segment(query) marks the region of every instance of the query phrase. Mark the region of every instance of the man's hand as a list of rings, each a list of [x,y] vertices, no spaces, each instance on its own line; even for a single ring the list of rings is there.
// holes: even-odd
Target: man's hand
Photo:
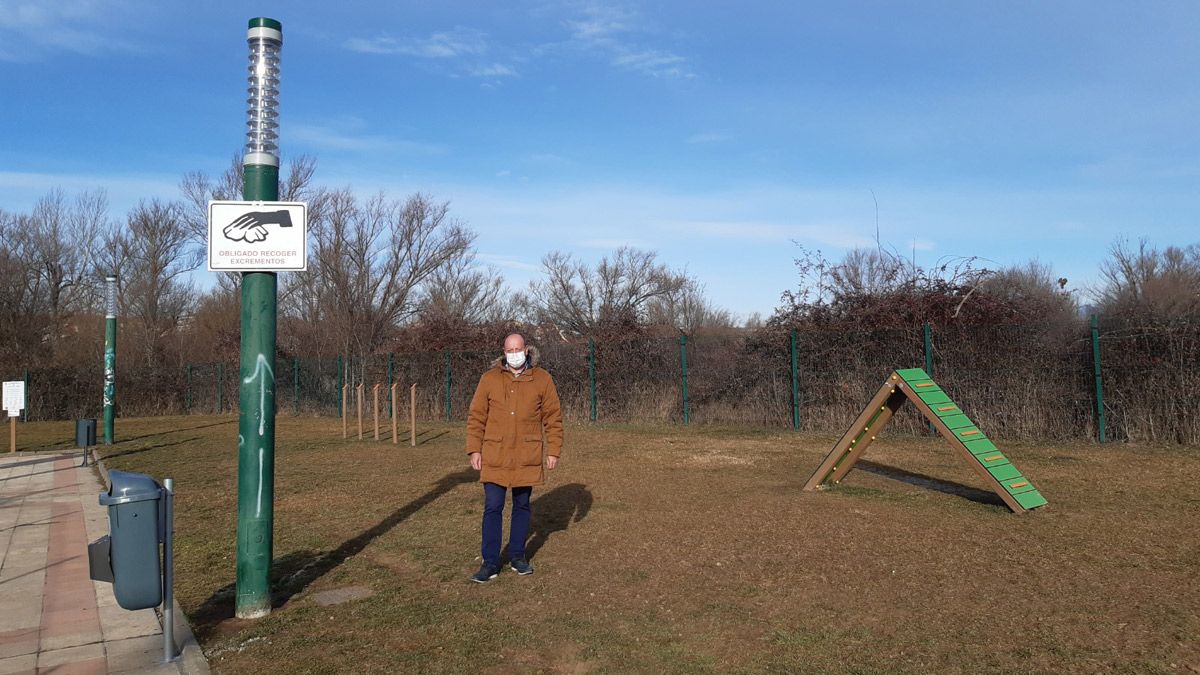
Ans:
[[[482,467],[482,456],[480,452],[473,452],[469,454],[470,462],[471,467],[476,471],[480,471]]]
[[[558,456],[548,455],[546,459],[546,464],[547,468],[552,470],[556,468],[558,461]]]
[[[234,241],[244,241],[248,243],[254,243],[265,240],[268,234],[266,225],[275,224],[284,227],[292,227],[290,215],[286,209],[270,212],[263,211],[249,212],[244,214],[223,229],[224,236],[228,239]]]

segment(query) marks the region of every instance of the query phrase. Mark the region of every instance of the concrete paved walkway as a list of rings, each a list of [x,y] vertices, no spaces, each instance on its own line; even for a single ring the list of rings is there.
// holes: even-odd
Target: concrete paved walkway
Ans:
[[[97,496],[105,487],[93,467],[79,467],[81,453],[69,455],[32,455],[0,456],[0,673],[67,673],[74,674],[144,672],[156,673],[207,672],[207,666],[193,645],[187,658],[163,665],[163,636],[155,609],[128,611],[118,607],[110,584],[90,581],[86,544],[108,532],[106,508],[99,506]]]

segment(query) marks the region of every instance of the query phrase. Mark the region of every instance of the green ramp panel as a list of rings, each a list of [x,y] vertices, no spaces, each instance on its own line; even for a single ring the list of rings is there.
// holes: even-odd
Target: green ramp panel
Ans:
[[[1036,488],[977,426],[962,411],[922,368],[898,369],[897,374],[908,386],[908,390],[916,394],[931,410],[993,478],[1019,504],[1028,511],[1048,503]]]

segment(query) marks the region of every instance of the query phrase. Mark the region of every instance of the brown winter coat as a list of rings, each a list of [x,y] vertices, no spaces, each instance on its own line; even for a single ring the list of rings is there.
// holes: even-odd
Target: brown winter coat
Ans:
[[[540,485],[544,483],[543,448],[548,455],[559,456],[562,448],[563,434],[560,403],[553,380],[548,372],[537,366],[538,354],[536,348],[528,347],[528,367],[518,377],[506,368],[502,356],[481,377],[470,406],[467,428],[466,453],[482,452],[481,482],[491,482],[508,487]]]

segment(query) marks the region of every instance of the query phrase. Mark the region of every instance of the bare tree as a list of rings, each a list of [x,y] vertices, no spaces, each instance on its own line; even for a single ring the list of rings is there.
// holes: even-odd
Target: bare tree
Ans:
[[[1169,246],[1161,251],[1142,239],[1134,249],[1124,240],[1119,240],[1112,246],[1110,258],[1102,262],[1100,272],[1100,285],[1095,291],[1099,308],[1103,313],[1130,318],[1145,318],[1168,319],[1197,316],[1200,312],[1200,247],[1193,245],[1182,247]]]
[[[736,322],[729,311],[716,307],[705,295],[703,285],[690,277],[679,290],[654,298],[647,303],[647,322],[652,325],[671,326],[683,334],[691,336],[699,331],[732,328]]]
[[[474,236],[463,224],[449,216],[449,203],[435,203],[428,196],[417,194],[402,202],[379,195],[361,202],[348,188],[325,194],[319,217],[310,223],[313,248],[308,272],[295,275],[295,291],[289,295],[289,309],[307,322],[330,322],[339,350],[368,354],[382,346],[390,331],[417,312],[419,286],[440,268],[468,254]]]
[[[632,326],[645,321],[649,302],[681,291],[688,281],[688,277],[658,262],[656,252],[621,247],[610,258],[606,256],[594,267],[558,251],[547,254],[541,262],[547,279],[531,282],[528,295],[524,300],[539,321],[554,324],[561,332],[585,335],[597,334],[618,326]]]
[[[454,260],[432,273],[422,287],[418,313],[424,319],[456,323],[483,323],[510,319],[513,310],[504,288],[504,279],[496,267],[476,265],[474,255],[465,255]]]
[[[184,200],[183,217],[189,234],[194,242],[204,244],[207,234],[208,201],[213,200],[240,200],[243,188],[243,168],[241,154],[235,154],[229,166],[214,180],[203,172],[195,171],[185,174],[179,185]],[[316,169],[316,158],[306,155],[302,155],[292,158],[280,182],[279,201],[311,201],[321,191],[311,183]]]
[[[52,349],[63,335],[65,324],[77,310],[86,308],[93,285],[89,248],[95,244],[107,222],[107,199],[102,191],[81,193],[73,202],[69,202],[65,194],[57,188],[37,201],[30,217],[25,223],[25,251],[29,272],[37,276],[49,322],[47,339]]]
[[[147,366],[160,366],[167,354],[166,346],[191,307],[194,290],[184,275],[196,266],[185,251],[190,235],[180,204],[153,199],[141,202],[128,215],[125,227],[111,235],[107,247],[120,276],[122,313],[131,317],[139,328],[143,356]]]

